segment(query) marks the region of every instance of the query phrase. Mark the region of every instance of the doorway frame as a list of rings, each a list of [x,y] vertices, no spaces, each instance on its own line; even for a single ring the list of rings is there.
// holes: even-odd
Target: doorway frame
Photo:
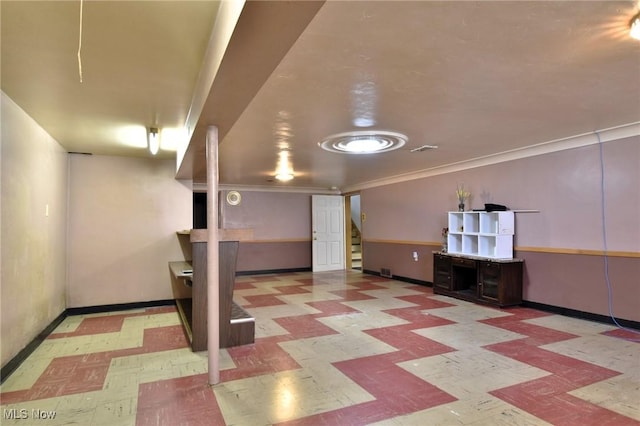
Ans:
[[[345,233],[345,266],[346,270],[352,270],[353,265],[352,252],[352,239],[351,235],[352,231],[351,208],[351,197],[356,196],[361,196],[360,191],[344,194],[343,195],[345,200],[344,204],[345,208],[345,227],[344,225]],[[362,266],[361,271],[364,271],[364,249],[363,245],[364,225],[362,225],[362,229],[360,231],[362,258]],[[365,223],[363,219],[361,223]],[[363,218],[362,212],[360,214]]]

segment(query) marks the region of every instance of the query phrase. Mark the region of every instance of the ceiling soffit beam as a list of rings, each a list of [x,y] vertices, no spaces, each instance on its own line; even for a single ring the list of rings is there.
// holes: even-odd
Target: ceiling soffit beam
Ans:
[[[234,124],[292,46],[315,16],[324,3],[323,1],[247,1],[244,5],[227,46],[199,115],[195,126],[187,124],[191,130],[191,137],[183,157],[179,163],[176,178],[183,179],[203,180],[206,176],[205,143],[206,130],[210,125],[218,128],[219,139],[221,142]],[[189,122],[193,120],[197,108],[192,105],[193,113],[190,113]]]
[[[239,19],[245,0],[221,1],[219,6],[199,73],[194,90],[188,114],[185,123],[185,127],[187,131],[187,136],[182,146],[177,147],[177,169],[179,169],[188,148],[189,142],[205,104],[208,95],[211,90],[213,82],[219,70],[222,59],[231,39],[235,27]]]

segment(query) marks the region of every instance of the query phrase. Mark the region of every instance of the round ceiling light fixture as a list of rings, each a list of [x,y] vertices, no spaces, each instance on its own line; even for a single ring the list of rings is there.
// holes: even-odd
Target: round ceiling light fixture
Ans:
[[[384,131],[369,131],[356,131],[336,134],[328,137],[318,144],[323,149],[332,152],[351,154],[367,154],[391,151],[399,148],[405,145],[408,140],[407,136],[396,132]]]

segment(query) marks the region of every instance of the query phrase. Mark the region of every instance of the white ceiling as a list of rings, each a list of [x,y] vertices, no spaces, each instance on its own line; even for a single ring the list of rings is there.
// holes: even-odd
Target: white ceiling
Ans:
[[[84,1],[82,9],[82,44],[81,48],[82,82],[80,82],[78,56],[80,33],[80,1],[0,1],[1,22],[1,89],[18,104],[68,150],[110,155],[147,156],[145,127],[181,128],[184,124],[190,107],[194,87],[218,8],[218,2],[198,1]],[[164,152],[161,157],[173,157],[176,153]]]
[[[126,126],[180,128],[186,123],[193,99],[206,99],[178,177],[204,180],[204,129],[209,125],[218,125],[220,137],[220,179],[222,184],[319,188],[354,188],[373,181],[640,121],[640,42],[627,36],[629,18],[638,10],[632,1],[539,2],[467,1],[410,1],[246,2],[210,90],[197,94],[199,77],[220,2],[192,1],[85,1],[83,7],[82,84],[78,74],[79,1],[0,2],[2,23],[2,90],[70,151],[84,151],[96,154],[150,156],[143,147],[126,146],[123,130]],[[366,129],[392,130],[406,134],[410,142],[402,149],[384,154],[354,156],[323,152],[316,144],[329,134]],[[273,182],[279,148],[288,146],[296,178],[287,184]],[[411,154],[411,149],[428,143],[439,149]],[[357,127],[357,117],[376,122],[373,126]]]

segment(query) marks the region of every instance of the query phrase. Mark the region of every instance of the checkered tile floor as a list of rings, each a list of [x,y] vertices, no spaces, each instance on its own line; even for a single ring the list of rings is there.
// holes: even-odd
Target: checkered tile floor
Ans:
[[[221,384],[208,387],[206,353],[192,353],[174,307],[68,317],[1,387],[2,425],[270,425],[599,425],[640,425],[640,345],[628,339],[638,339],[638,335],[606,325],[554,315],[526,308],[495,309],[436,295],[428,288],[351,271],[237,277],[234,299],[256,318],[256,344],[221,350]]]

